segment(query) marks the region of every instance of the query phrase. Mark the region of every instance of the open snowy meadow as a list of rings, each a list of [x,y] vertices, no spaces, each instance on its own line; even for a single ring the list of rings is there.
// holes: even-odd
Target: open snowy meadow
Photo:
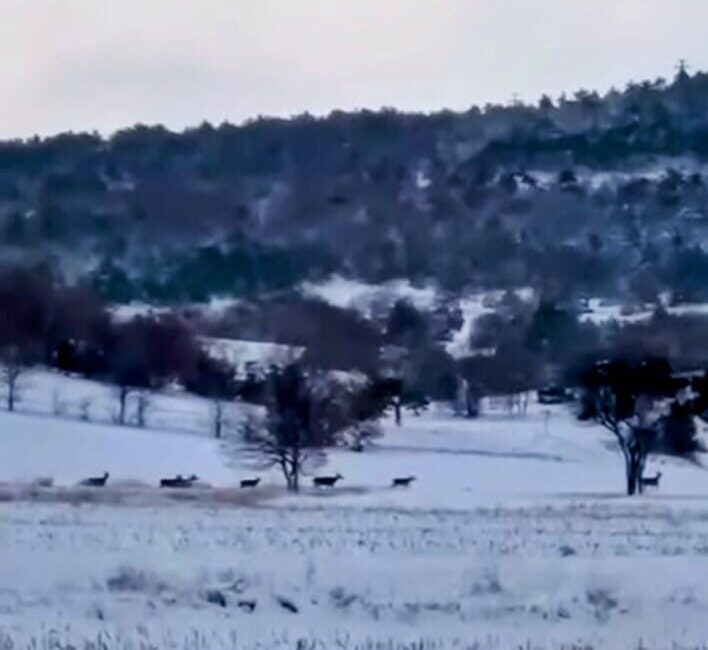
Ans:
[[[385,435],[363,454],[343,449],[331,452],[323,472],[343,474],[337,488],[316,490],[307,477],[302,495],[287,496],[278,472],[254,470],[235,439],[215,440],[208,435],[209,404],[173,395],[156,397],[148,430],[111,424],[112,397],[103,387],[46,373],[32,377],[25,394],[26,413],[0,416],[0,649],[293,648],[390,649],[505,648],[704,648],[708,605],[708,471],[674,460],[653,460],[649,471],[662,470],[661,488],[636,499],[623,498],[623,466],[610,436],[597,426],[578,423],[566,408],[532,405],[525,416],[489,409],[479,420],[465,420],[437,407],[417,417],[405,415],[402,428],[386,421]],[[160,477],[196,473],[201,483],[189,491],[159,490]],[[106,489],[78,488],[80,478],[110,472]],[[80,421],[76,404],[91,397],[91,421]],[[263,483],[254,490],[239,490],[239,479],[259,475]],[[417,476],[410,488],[390,488],[393,477]],[[65,406],[56,413],[57,389]]]

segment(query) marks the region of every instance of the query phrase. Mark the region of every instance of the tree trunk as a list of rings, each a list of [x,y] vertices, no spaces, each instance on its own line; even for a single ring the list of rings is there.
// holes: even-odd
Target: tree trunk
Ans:
[[[223,407],[220,401],[216,400],[214,404],[214,438],[220,439],[222,435],[223,419]]]
[[[146,425],[146,414],[149,402],[148,401],[148,396],[142,392],[138,394],[137,411],[136,415],[138,427],[144,428]]]
[[[120,387],[119,392],[119,408],[118,421],[120,425],[125,425],[125,419],[126,405],[128,393],[128,389],[124,387]]]
[[[302,462],[301,453],[299,445],[294,449],[293,461],[292,466],[292,476],[293,492],[298,493],[299,491],[299,481],[301,470],[301,466]]]
[[[8,382],[7,407],[8,412],[13,412],[15,407],[15,382],[11,378]]]
[[[625,458],[625,464],[627,484],[627,495],[632,496],[643,491],[640,479],[642,474],[644,462],[646,457],[639,445],[632,445],[623,449],[623,453]]]
[[[625,463],[626,470],[627,490],[627,496],[633,496],[636,492],[638,483],[637,478],[636,471],[631,461],[632,460],[626,460]]]
[[[299,473],[298,461],[294,458],[281,457],[280,464],[286,483],[287,491],[296,493],[299,492]]]
[[[475,396],[468,390],[465,395],[465,401],[467,417],[470,418],[475,418],[479,416],[479,399]]]
[[[401,409],[401,402],[399,398],[395,398],[393,405],[394,405],[395,421],[396,425],[400,426],[402,422]]]

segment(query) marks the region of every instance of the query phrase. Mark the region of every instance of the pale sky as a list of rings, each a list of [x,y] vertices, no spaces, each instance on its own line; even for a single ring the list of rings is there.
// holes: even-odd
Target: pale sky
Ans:
[[[334,109],[391,106],[406,110],[464,109],[476,103],[509,101],[514,95],[535,100],[545,91],[553,96],[582,87],[605,90],[611,86],[624,86],[628,80],[671,76],[677,59],[686,58],[693,69],[708,69],[708,0],[0,0],[0,137],[19,137],[69,130],[110,131],[139,122],[181,128],[203,122],[239,121],[261,114],[286,116],[307,111],[320,115]]]

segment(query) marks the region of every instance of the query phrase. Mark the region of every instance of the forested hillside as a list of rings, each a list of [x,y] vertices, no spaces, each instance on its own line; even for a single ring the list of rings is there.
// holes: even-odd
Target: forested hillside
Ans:
[[[674,80],[633,83],[603,95],[581,90],[571,97],[544,98],[536,105],[485,106],[462,113],[404,114],[395,111],[334,113],[325,118],[258,119],[241,126],[204,124],[177,134],[160,127],[134,126],[105,139],[95,134],[62,134],[51,138],[0,142],[0,245],[5,259],[28,259],[57,266],[69,280],[86,279],[111,300],[196,301],[214,295],[245,296],[286,288],[334,273],[375,282],[401,277],[434,281],[447,290],[533,286],[558,298],[585,293],[650,301],[661,291],[670,291],[676,300],[705,299],[708,285],[708,255],[702,248],[708,222],[708,74],[688,75],[682,68]]]

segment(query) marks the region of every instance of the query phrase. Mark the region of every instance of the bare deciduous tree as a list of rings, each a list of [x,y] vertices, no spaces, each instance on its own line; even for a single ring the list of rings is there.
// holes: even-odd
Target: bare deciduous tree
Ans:
[[[118,404],[118,410],[113,419],[116,424],[124,425],[126,421],[127,401],[130,394],[133,389],[128,385],[117,385],[114,390]]]
[[[285,479],[288,491],[299,492],[301,475],[311,463],[324,460],[322,450],[313,445],[312,414],[312,399],[311,388],[305,375],[297,365],[291,365],[281,371],[273,371],[269,379],[269,400],[265,425],[248,433],[254,442],[253,450],[263,465],[279,467]]]
[[[667,433],[671,433],[670,420],[663,416],[658,407],[659,402],[670,402],[674,415],[681,402],[677,396],[679,384],[673,379],[669,363],[662,359],[645,359],[637,362],[622,360],[605,361],[595,364],[585,372],[582,378],[585,393],[583,398],[584,414],[585,419],[593,419],[612,433],[623,456],[625,467],[627,494],[631,496],[643,490],[642,478],[648,456],[653,453],[666,453],[688,458],[701,449],[692,435],[692,427],[681,426],[680,437],[682,444],[666,439]],[[679,418],[679,424],[684,425],[684,419],[690,419],[691,404],[685,406],[686,411],[685,418]]]
[[[136,398],[135,402],[136,406],[135,411],[135,420],[138,427],[144,428],[146,425],[146,418],[151,402],[151,394],[146,390],[141,390],[136,392]]]
[[[21,354],[17,348],[12,347],[4,351],[0,355],[0,384],[3,388],[6,410],[13,412],[21,398],[22,378],[28,369]]]
[[[226,434],[232,431],[234,427],[234,423],[231,419],[227,400],[217,397],[213,397],[211,403],[211,428],[214,438],[219,439],[223,438]]]
[[[323,373],[308,375],[297,365],[291,365],[282,370],[273,370],[268,378],[265,420],[259,425],[250,420],[242,428],[244,439],[251,444],[256,459],[263,465],[280,467],[289,491],[299,491],[300,476],[325,461],[325,448],[346,440],[350,436],[362,443],[364,439],[375,436],[374,420],[382,413],[386,406],[385,396],[363,376],[341,373]],[[363,422],[367,423],[366,428],[358,425]]]

